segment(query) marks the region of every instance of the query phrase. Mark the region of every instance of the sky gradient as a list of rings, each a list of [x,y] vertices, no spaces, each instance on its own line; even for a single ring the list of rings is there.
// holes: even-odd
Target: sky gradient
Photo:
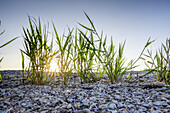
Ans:
[[[117,47],[118,44],[126,40],[124,55],[128,61],[133,58],[133,59],[138,57],[145,44],[150,36],[152,40],[157,39],[148,49],[152,49],[154,51],[160,47],[161,43],[165,43],[166,38],[170,37],[170,0],[0,0],[0,18],[1,22],[0,31],[3,31],[5,28],[5,33],[0,36],[0,45],[1,45],[13,38],[17,36],[22,36],[23,32],[21,27],[23,26],[28,28],[28,15],[32,16],[36,18],[40,17],[43,23],[49,22],[51,29],[52,27],[52,20],[61,36],[64,31],[67,31],[67,25],[71,28],[76,27],[81,27],[76,23],[79,22],[88,26],[90,25],[83,12],[84,10],[93,21],[99,33],[103,30],[104,34],[108,36],[108,45],[111,35],[113,38],[114,43]],[[21,68],[21,60],[20,49],[23,49],[23,38],[21,37],[5,47],[0,49],[0,58],[4,56],[4,58],[0,65],[0,70],[11,70],[15,69],[20,70]],[[137,69],[139,70],[145,68],[141,60],[138,64],[142,65]]]

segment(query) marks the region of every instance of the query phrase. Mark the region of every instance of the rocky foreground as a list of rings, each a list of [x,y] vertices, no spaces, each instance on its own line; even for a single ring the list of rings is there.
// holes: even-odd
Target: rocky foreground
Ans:
[[[35,113],[37,112],[46,113],[102,113],[100,112],[107,113],[140,113],[144,112],[161,113],[166,113],[170,112],[170,88],[163,83],[156,82],[155,78],[151,75],[146,76],[140,79],[141,80],[136,80],[135,74],[130,82],[121,81],[120,83],[114,84],[109,83],[107,78],[104,78],[96,82],[97,83],[80,84],[80,82],[73,81],[66,86],[62,86],[62,84],[52,84],[40,86],[34,85],[22,85],[20,81],[20,76],[19,72],[9,72],[7,71],[2,73],[4,80],[0,84],[0,113],[30,113],[28,112]]]

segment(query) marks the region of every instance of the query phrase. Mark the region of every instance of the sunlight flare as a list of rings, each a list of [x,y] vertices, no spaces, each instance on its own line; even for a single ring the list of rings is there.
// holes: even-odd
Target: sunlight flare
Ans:
[[[50,71],[53,72],[59,72],[59,69],[57,63],[53,60],[50,65]]]

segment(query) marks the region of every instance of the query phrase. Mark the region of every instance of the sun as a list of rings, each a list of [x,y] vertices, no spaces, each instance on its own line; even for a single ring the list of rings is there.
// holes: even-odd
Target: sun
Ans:
[[[50,71],[53,72],[59,72],[59,69],[57,63],[53,60],[50,65]]]

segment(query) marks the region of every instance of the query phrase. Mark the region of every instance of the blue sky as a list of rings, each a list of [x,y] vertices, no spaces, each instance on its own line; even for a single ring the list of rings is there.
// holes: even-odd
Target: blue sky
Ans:
[[[1,22],[0,31],[3,31],[5,28],[5,33],[0,36],[0,45],[17,36],[22,36],[22,26],[28,27],[28,15],[32,16],[36,18],[41,17],[42,22],[46,23],[49,22],[51,27],[52,20],[53,21],[60,35],[65,31],[67,31],[67,26],[71,27],[81,27],[76,23],[79,22],[89,26],[88,21],[83,13],[84,10],[93,21],[99,33],[103,30],[104,34],[108,36],[108,45],[111,35],[113,38],[114,43],[117,47],[117,45],[125,40],[126,42],[124,56],[129,60],[133,58],[137,58],[144,46],[149,37],[157,40],[147,49],[151,49],[154,51],[160,47],[161,43],[165,43],[166,38],[170,37],[170,0],[0,0],[0,18]],[[5,57],[0,65],[0,70],[13,69],[21,69],[21,57],[19,49],[23,49],[23,41],[22,37],[13,42],[9,45],[5,47],[0,49],[0,57]],[[144,68],[142,62],[138,63],[142,65],[138,69]]]

